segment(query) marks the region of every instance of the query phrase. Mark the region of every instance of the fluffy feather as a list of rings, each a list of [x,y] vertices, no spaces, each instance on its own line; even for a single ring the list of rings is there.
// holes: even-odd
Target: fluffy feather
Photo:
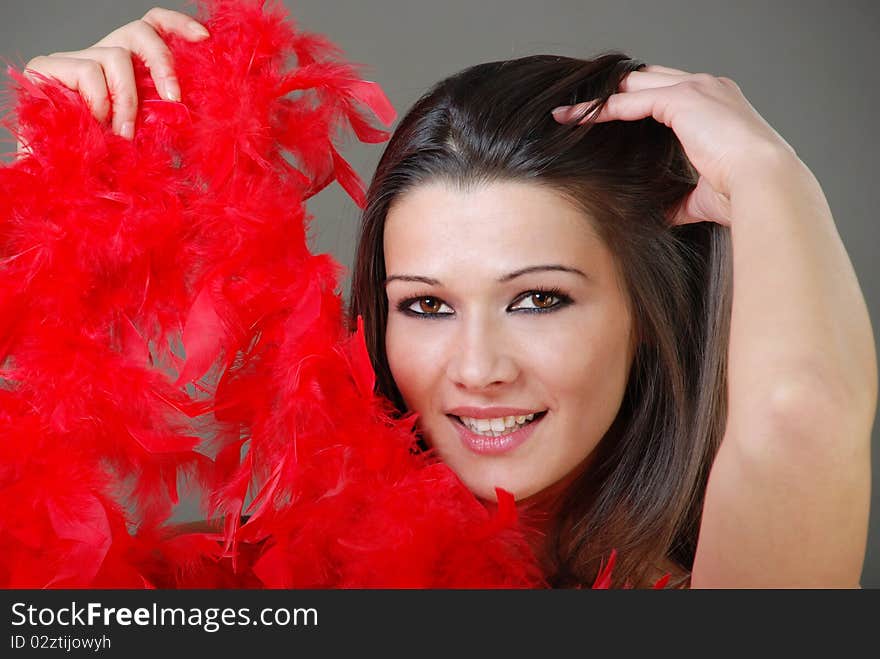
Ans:
[[[377,84],[364,81],[330,42],[295,29],[279,4],[240,0],[217,0],[200,5],[200,17],[213,36],[196,45],[168,36],[184,96],[180,104],[160,100],[143,64],[135,63],[141,103],[134,142],[123,141],[93,119],[78,95],[47,79],[38,85],[17,73],[17,134],[31,152],[0,171],[0,499],[0,585],[7,587],[531,587],[544,583],[517,522],[512,496],[499,490],[499,511],[492,516],[445,465],[414,449],[414,417],[393,418],[389,403],[377,397],[361,329],[346,337],[337,285],[341,268],[331,257],[308,252],[305,200],[336,179],[362,205],[364,185],[334,147],[338,132],[351,129],[364,142],[382,142],[388,134],[367,121],[365,108],[389,126],[396,114]],[[222,532],[177,534],[164,527],[177,497],[178,478],[193,480],[207,516],[224,519]],[[598,584],[608,586],[613,558]]]

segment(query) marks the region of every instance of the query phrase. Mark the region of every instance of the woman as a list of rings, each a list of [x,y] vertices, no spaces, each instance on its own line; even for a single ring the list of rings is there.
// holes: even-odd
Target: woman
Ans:
[[[379,389],[402,410],[419,413],[421,434],[475,494],[490,503],[498,486],[515,494],[544,534],[535,542],[552,584],[588,584],[611,547],[620,551],[615,577],[642,586],[669,569],[696,587],[857,586],[864,555],[868,517],[870,432],[876,404],[876,360],[867,309],[820,186],[788,145],[759,117],[731,80],[636,63],[618,54],[589,62],[542,57],[476,66],[438,84],[402,121],[386,150],[370,189],[356,264],[351,314],[363,316]],[[34,59],[28,67],[80,90],[100,119],[112,115],[114,131],[130,138],[136,108],[130,53],[146,61],[163,97],[180,98],[171,60],[157,30],[203,39],[196,22],[177,12],[155,9],[86,50]]]

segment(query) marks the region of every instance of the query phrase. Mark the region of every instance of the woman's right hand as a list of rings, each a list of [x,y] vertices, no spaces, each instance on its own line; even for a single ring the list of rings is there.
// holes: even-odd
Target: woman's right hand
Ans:
[[[25,75],[32,71],[57,79],[65,86],[82,94],[98,121],[105,122],[112,117],[112,128],[115,133],[129,140],[133,137],[138,101],[132,58],[132,54],[141,59],[149,70],[159,93],[165,100],[180,101],[180,88],[175,74],[172,53],[157,31],[173,33],[191,42],[203,40],[209,36],[207,29],[191,17],[176,11],[154,7],[141,18],[118,28],[88,49],[70,52],[60,52],[33,58],[26,66]]]

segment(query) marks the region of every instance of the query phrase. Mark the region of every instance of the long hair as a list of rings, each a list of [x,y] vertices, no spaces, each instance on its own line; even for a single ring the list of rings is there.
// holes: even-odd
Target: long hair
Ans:
[[[669,216],[696,185],[697,175],[672,130],[652,120],[559,125],[551,116],[551,108],[590,100],[600,109],[626,74],[644,65],[620,53],[609,53],[588,61],[557,56],[534,56],[473,66],[438,83],[411,108],[390,139],[369,188],[353,273],[349,321],[363,316],[367,345],[377,377],[376,389],[403,413],[406,407],[390,371],[384,343],[388,309],[384,286],[385,273],[383,237],[386,214],[393,201],[414,186],[439,180],[466,188],[495,181],[530,182],[551,188],[577,204],[613,253],[630,300],[639,341],[619,414],[590,459],[590,467],[564,491],[546,548],[547,583],[560,587],[590,584],[613,548],[618,551],[615,581],[644,587],[664,562],[673,561],[687,578],[692,567],[709,469],[721,439],[726,419],[726,368],[732,275],[729,230],[711,222],[670,227]]]

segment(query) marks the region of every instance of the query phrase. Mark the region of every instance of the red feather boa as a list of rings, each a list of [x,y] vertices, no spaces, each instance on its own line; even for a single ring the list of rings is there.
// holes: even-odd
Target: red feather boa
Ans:
[[[388,403],[373,394],[374,377],[360,329],[347,337],[337,287],[340,266],[328,255],[312,255],[307,248],[305,200],[335,180],[361,205],[364,186],[332,144],[338,130],[351,128],[362,142],[380,142],[388,137],[361,114],[364,107],[389,126],[396,112],[376,83],[364,82],[330,42],[294,29],[280,6],[245,0],[215,0],[199,7],[212,38],[196,45],[168,35],[184,97],[180,104],[161,100],[144,66],[135,62],[141,104],[133,143],[122,139],[94,120],[79,95],[50,80],[38,85],[11,71],[18,85],[17,132],[31,153],[0,171],[0,510],[0,586],[9,587],[534,587],[544,583],[520,528],[511,495],[500,491],[498,512],[490,514],[445,465],[413,450],[415,415],[395,420]],[[225,519],[223,532],[174,534],[167,525],[182,477],[199,493],[206,516]],[[595,585],[610,586],[611,561]]]

